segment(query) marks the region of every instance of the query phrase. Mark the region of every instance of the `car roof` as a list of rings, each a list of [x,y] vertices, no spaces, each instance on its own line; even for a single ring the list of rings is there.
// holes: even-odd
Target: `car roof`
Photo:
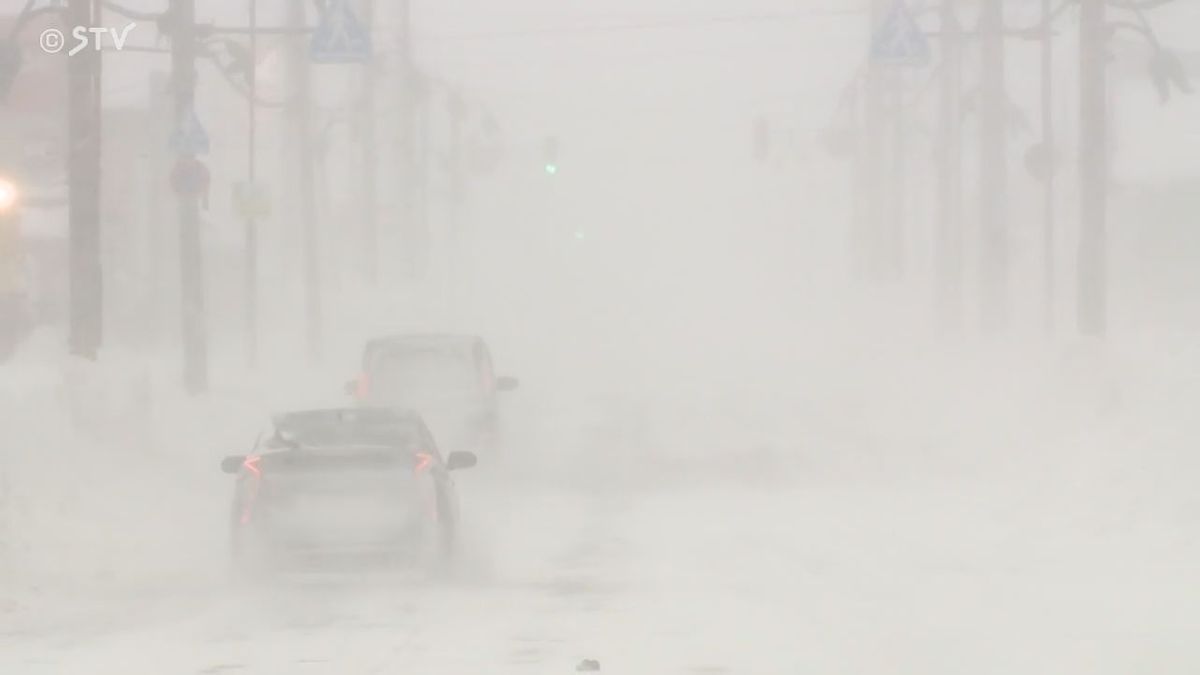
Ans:
[[[454,334],[396,334],[398,335],[385,336],[372,339],[367,344],[368,351],[385,346],[410,346],[419,348],[424,347],[472,347],[483,342],[482,338],[476,335]]]
[[[272,418],[273,431],[259,441],[270,447],[278,439],[286,446],[311,448],[322,447],[362,448],[369,446],[389,446],[400,439],[428,441],[428,431],[420,415],[409,410],[380,407],[354,407],[304,410],[278,414]]]
[[[374,406],[356,406],[354,407],[343,407],[299,410],[277,413],[271,419],[273,425],[277,427],[288,422],[317,421],[325,420],[331,422],[349,423],[409,422],[418,423],[422,421],[421,415],[413,410],[398,408]]]

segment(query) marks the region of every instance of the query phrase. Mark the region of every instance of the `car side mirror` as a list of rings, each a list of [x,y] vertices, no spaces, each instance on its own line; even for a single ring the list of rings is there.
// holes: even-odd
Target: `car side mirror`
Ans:
[[[517,378],[510,376],[501,376],[496,379],[496,383],[495,387],[497,391],[511,391],[517,389],[519,385],[519,381]]]
[[[474,467],[477,463],[477,458],[474,453],[465,451],[456,451],[450,453],[447,458],[445,467],[447,471],[452,471]]]
[[[235,474],[239,472],[245,461],[246,457],[243,455],[233,455],[227,456],[221,461],[221,471],[227,474]]]

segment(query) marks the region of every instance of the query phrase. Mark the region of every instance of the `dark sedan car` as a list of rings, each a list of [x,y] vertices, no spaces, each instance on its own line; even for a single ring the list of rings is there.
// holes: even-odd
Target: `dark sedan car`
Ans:
[[[451,472],[473,466],[476,460],[472,453],[456,452],[444,457],[418,414],[390,409],[354,408],[295,412],[275,416],[271,430],[260,437],[249,454],[225,457],[221,469],[236,476],[231,517],[232,548],[237,569],[247,572],[352,559],[445,562],[453,552],[458,522],[458,499]]]

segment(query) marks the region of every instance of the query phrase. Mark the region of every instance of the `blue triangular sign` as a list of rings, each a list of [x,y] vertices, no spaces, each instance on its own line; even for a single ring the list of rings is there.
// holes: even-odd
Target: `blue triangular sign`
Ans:
[[[876,29],[871,42],[871,60],[876,63],[918,66],[927,64],[930,58],[930,47],[926,37],[917,24],[903,0],[897,0]]]
[[[209,136],[201,124],[193,108],[189,107],[180,117],[178,123],[169,140],[170,147],[179,154],[196,155],[209,153],[210,143]]]
[[[327,64],[346,63],[361,63],[370,60],[372,52],[371,38],[350,8],[346,0],[330,0],[312,37],[310,47],[310,58],[315,63]]]

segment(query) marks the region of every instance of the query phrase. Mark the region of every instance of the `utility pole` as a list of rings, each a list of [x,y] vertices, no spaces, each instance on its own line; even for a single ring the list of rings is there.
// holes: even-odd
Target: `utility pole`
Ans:
[[[884,178],[883,169],[885,118],[884,75],[882,65],[871,63],[867,65],[865,81],[864,144],[862,186],[864,193],[858,197],[866,201],[862,249],[859,253],[863,271],[867,279],[880,279],[884,219]],[[870,33],[874,34],[883,20],[886,9],[887,0],[872,0],[870,16],[871,25]]]
[[[1102,336],[1107,329],[1106,298],[1107,292],[1106,247],[1107,194],[1109,171],[1108,165],[1106,55],[1106,13],[1105,0],[1080,0],[1080,102],[1081,118],[1079,151],[1080,193],[1080,234],[1078,246],[1078,326],[1081,333],[1090,336]]]
[[[1043,254],[1044,322],[1047,333],[1053,332],[1055,321],[1055,222],[1056,214],[1055,143],[1053,109],[1053,57],[1054,51],[1052,21],[1053,17],[1052,0],[1042,0],[1042,18],[1043,26],[1041,64],[1041,98],[1042,150],[1045,162],[1043,206]]]
[[[200,194],[196,189],[176,188],[180,229],[180,259],[182,303],[182,331],[184,358],[184,381],[186,390],[193,395],[207,390],[207,345],[200,224],[199,220]],[[171,0],[170,9],[172,74],[175,120],[183,121],[194,114],[194,98],[196,82],[196,59],[195,0]],[[178,166],[200,167],[193,149],[181,146],[178,150]]]
[[[457,247],[463,226],[462,217],[462,203],[465,197],[465,185],[463,147],[463,132],[466,110],[465,102],[459,91],[455,89],[450,92],[447,103],[448,107],[449,129],[450,138],[448,155],[449,189],[449,206],[450,210],[449,225],[451,229],[451,241]],[[457,251],[452,251],[450,255],[457,255]]]
[[[367,281],[372,285],[378,284],[378,246],[377,169],[378,164],[376,143],[375,93],[378,63],[374,57],[364,67],[364,85],[360,110],[360,139],[363,167],[363,205],[361,213],[363,220],[362,242],[363,250],[363,271]],[[364,0],[364,26],[368,33],[372,33],[375,22],[375,0]]]
[[[397,226],[398,235],[397,240],[403,248],[399,257],[406,262],[405,274],[418,276],[427,243],[426,228],[426,187],[427,173],[418,153],[418,137],[421,144],[420,151],[424,153],[427,140],[427,98],[418,95],[418,90],[412,45],[412,21],[410,0],[396,0],[398,33],[400,118],[399,122],[400,174],[399,192],[402,203],[398,211],[401,221]],[[423,133],[417,134],[418,117],[422,125]]]
[[[247,361],[252,366],[257,363],[258,340],[258,229],[255,203],[247,206],[245,216],[245,277],[244,282]],[[250,57],[247,66],[247,75],[249,95],[248,110],[247,187],[244,199],[257,202],[257,69],[258,47],[258,0],[249,0]]]
[[[1007,101],[1005,77],[1005,48],[1003,0],[984,0],[980,22],[981,48],[980,97],[980,208],[981,242],[979,263],[981,320],[984,331],[990,333],[1000,332],[1006,327],[1008,319],[1007,144]]]
[[[412,34],[412,0],[399,0],[401,12],[401,33],[404,82],[403,94],[404,98],[403,146],[405,154],[405,177],[406,213],[409,219],[406,241],[408,245],[407,258],[410,262],[409,272],[415,280],[427,275],[431,257],[432,239],[429,216],[431,200],[430,187],[432,178],[434,109],[429,80],[419,71],[414,53]]]
[[[429,223],[430,197],[430,183],[432,172],[432,106],[428,96],[423,96],[419,102],[415,101],[410,104],[410,112],[415,118],[412,122],[414,129],[408,133],[412,143],[416,144],[411,156],[412,170],[415,175],[415,185],[410,184],[409,188],[413,205],[411,230],[414,234],[410,238],[411,245],[414,250],[412,272],[415,278],[423,278],[428,271],[431,249],[431,235]]]
[[[71,354],[92,360],[97,358],[103,335],[103,282],[101,264],[100,183],[99,53],[86,48],[68,59],[68,153],[70,265],[70,310],[69,347]],[[69,0],[65,22],[71,26],[93,26],[93,0]]]
[[[897,68],[888,73],[887,94],[890,117],[890,176],[888,181],[887,222],[881,234],[883,272],[887,281],[898,282],[903,278],[905,262],[907,191],[907,169],[905,164],[907,147],[907,125],[904,100],[906,79],[904,71]]]
[[[938,148],[938,213],[935,243],[936,303],[943,327],[949,329],[961,327],[962,315],[963,250],[961,180],[962,170],[962,56],[963,36],[957,13],[956,0],[942,0],[940,12],[942,63],[941,67],[940,114]]]
[[[847,256],[846,260],[853,280],[865,279],[867,270],[864,253],[869,234],[869,210],[865,197],[867,192],[866,179],[867,163],[865,138],[867,134],[863,101],[864,101],[868,77],[865,71],[857,76],[844,94],[842,106],[844,113],[850,117],[849,124],[852,131],[851,160],[850,170],[851,186],[850,198],[851,214]]]
[[[298,196],[300,204],[304,258],[303,276],[306,311],[306,334],[310,359],[315,361],[321,357],[322,329],[322,305],[318,248],[317,217],[314,192],[315,186],[314,148],[311,127],[311,73],[310,62],[300,40],[294,44],[290,66],[295,107],[293,111],[294,128],[292,134],[299,148],[298,168],[299,172]],[[305,0],[290,0],[288,4],[289,23],[292,29],[303,30],[305,23]]]
[[[165,224],[171,221],[169,213],[170,200],[160,189],[149,189],[146,193],[146,219],[150,225],[147,229],[150,266],[150,275],[147,286],[147,309],[152,314],[153,338],[161,344],[164,333],[164,317],[173,303],[169,303],[164,289],[168,288],[167,274],[174,271],[170,262],[174,259],[169,253],[174,228]],[[170,172],[169,154],[162,141],[172,133],[172,99],[169,73],[164,70],[156,70],[150,73],[148,84],[150,122],[148,126],[148,137],[143,140],[148,158],[148,174],[159,179]]]

